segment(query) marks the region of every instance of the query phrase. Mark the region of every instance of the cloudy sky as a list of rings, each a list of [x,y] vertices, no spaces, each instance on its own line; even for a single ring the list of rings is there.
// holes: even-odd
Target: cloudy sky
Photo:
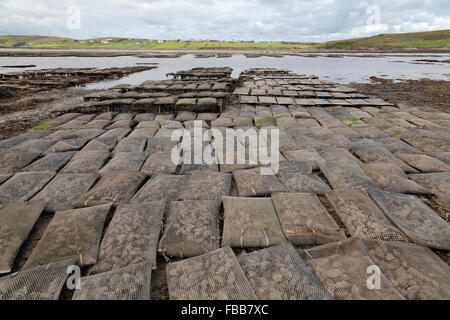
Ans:
[[[323,41],[373,35],[381,33],[411,32],[450,29],[450,0],[248,0],[110,0],[106,1],[86,0],[0,0],[0,35],[41,35],[69,37],[79,39],[98,37],[113,36],[158,39],[202,39],[274,41],[278,40],[293,41]]]

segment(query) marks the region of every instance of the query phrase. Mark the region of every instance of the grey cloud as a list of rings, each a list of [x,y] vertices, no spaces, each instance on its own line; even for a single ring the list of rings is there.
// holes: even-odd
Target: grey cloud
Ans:
[[[378,33],[423,31],[443,29],[450,29],[450,6],[448,0],[413,0],[407,1],[377,0],[280,0],[276,1],[270,0],[149,0],[114,0],[110,1],[72,0],[59,1],[55,0],[34,1],[30,0],[0,0],[0,34],[32,34],[53,35],[83,38],[106,36],[120,36],[165,39],[196,39],[253,40],[320,41],[373,35]],[[71,4],[75,4],[80,8],[82,25],[81,30],[71,30],[66,27],[67,7]],[[374,24],[368,23],[371,13],[367,11],[369,7],[375,5],[379,9],[381,20]]]

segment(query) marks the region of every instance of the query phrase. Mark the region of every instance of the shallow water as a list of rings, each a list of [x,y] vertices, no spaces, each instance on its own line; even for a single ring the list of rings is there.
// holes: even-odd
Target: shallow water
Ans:
[[[299,74],[316,75],[323,79],[341,83],[362,82],[370,82],[369,78],[373,76],[398,80],[427,78],[434,80],[450,80],[450,65],[446,63],[430,63],[414,61],[419,59],[450,60],[450,54],[433,54],[413,55],[389,54],[352,56],[332,55],[311,57],[299,56],[285,56],[281,58],[268,57],[248,58],[241,54],[235,54],[230,58],[196,58],[191,53],[180,58],[139,58],[134,56],[112,57],[0,57],[0,68],[0,73],[37,69],[54,68],[62,67],[67,68],[75,68],[96,67],[101,68],[134,66],[138,63],[159,63],[159,68],[130,75],[119,80],[105,81],[88,85],[87,89],[103,89],[122,83],[139,84],[146,80],[159,80],[166,79],[166,73],[198,67],[222,67],[229,66],[234,69],[232,77],[238,77],[240,72],[246,69],[258,67],[288,69]],[[27,65],[35,63],[36,68],[28,68],[22,69],[1,67],[5,65]]]

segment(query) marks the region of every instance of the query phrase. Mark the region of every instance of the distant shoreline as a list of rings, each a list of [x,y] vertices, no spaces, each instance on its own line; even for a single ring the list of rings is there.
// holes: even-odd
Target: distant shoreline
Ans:
[[[175,48],[173,49],[110,49],[104,48],[86,49],[82,48],[72,49],[50,48],[0,48],[0,57],[31,57],[46,56],[55,57],[60,56],[103,57],[126,56],[136,56],[155,53],[156,54],[168,53],[185,54],[212,53],[246,54],[250,53],[255,54],[260,54],[271,53],[283,55],[304,55],[327,54],[341,54],[345,55],[358,54],[450,54],[450,49],[414,49],[370,50],[346,50],[330,49],[282,49],[272,48],[268,49],[242,48],[237,49],[233,48],[224,48],[216,49],[210,48],[188,49]]]

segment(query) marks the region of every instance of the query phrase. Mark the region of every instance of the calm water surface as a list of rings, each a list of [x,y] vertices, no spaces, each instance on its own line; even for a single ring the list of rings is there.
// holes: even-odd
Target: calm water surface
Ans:
[[[289,69],[298,74],[316,75],[323,79],[341,83],[362,82],[370,82],[369,77],[374,76],[398,80],[427,78],[435,80],[450,80],[450,63],[424,62],[415,61],[420,59],[443,60],[450,60],[450,54],[398,55],[400,54],[390,55],[386,54],[367,57],[362,56],[338,56],[334,57],[326,56],[311,57],[297,56],[285,56],[281,58],[268,57],[248,58],[241,54],[235,54],[230,58],[196,58],[191,53],[180,58],[140,58],[132,56],[116,57],[0,57],[0,73],[4,73],[27,70],[64,67],[65,68],[78,68],[93,67],[102,68],[135,66],[139,63],[159,63],[159,68],[130,75],[119,80],[105,81],[88,85],[88,89],[103,89],[122,83],[139,84],[146,80],[165,80],[167,73],[198,67],[223,67],[228,66],[234,68],[233,77],[238,77],[240,72],[248,68],[263,67]],[[3,68],[4,65],[28,65],[35,64],[35,68],[18,69]]]

